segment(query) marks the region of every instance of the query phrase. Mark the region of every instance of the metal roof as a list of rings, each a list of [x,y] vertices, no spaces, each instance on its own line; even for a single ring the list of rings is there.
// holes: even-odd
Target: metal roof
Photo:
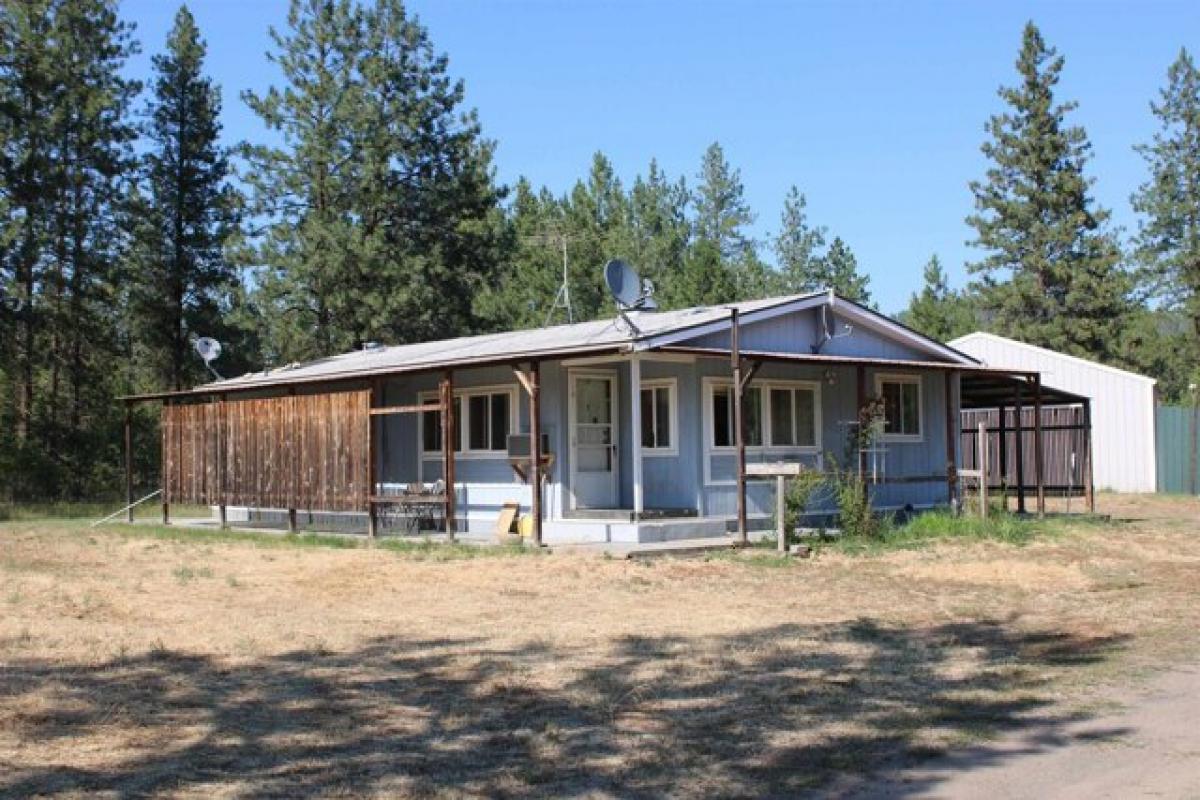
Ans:
[[[880,325],[891,321],[880,314],[823,291],[713,306],[703,306],[671,311],[630,311],[625,314],[633,329],[620,317],[543,328],[476,335],[436,341],[365,349],[207,383],[190,390],[130,396],[125,400],[143,400],[216,394],[425,371],[446,368],[527,361],[536,358],[630,352],[635,350],[656,349],[673,339],[710,329],[715,325],[728,324],[733,309],[737,309],[741,323],[751,323],[759,319],[828,302],[878,319]],[[972,364],[975,360],[927,337],[902,328],[905,338],[919,339],[931,353]]]

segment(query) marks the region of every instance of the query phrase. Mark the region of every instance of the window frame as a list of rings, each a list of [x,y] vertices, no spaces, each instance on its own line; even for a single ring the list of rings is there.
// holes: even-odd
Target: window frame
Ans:
[[[917,433],[893,432],[889,433],[885,431],[880,434],[880,441],[895,443],[922,443],[925,438],[923,386],[923,381],[920,375],[909,373],[876,373],[875,378],[875,390],[876,396],[882,403],[884,384],[890,383],[894,384],[915,386],[917,390],[916,418]]]
[[[759,411],[762,422],[763,445],[745,445],[746,451],[751,453],[820,455],[823,446],[821,382],[801,379],[770,379],[753,380],[746,388],[759,388]],[[814,443],[810,445],[772,445],[773,421],[770,406],[770,393],[772,389],[809,390],[813,393],[814,413]],[[704,419],[704,442],[706,454],[728,454],[736,451],[736,445],[719,446],[715,444],[714,411],[715,390],[719,388],[733,389],[733,380],[706,376],[702,382],[702,412]]]
[[[649,447],[640,443],[641,453],[647,457],[654,457],[677,456],[679,451],[678,396],[676,378],[656,378],[641,381],[639,389],[638,402],[641,403],[641,392],[666,389],[668,393],[668,432],[670,444],[668,447]],[[641,443],[641,430],[635,433]],[[652,414],[656,407],[652,399],[651,408]]]
[[[517,384],[500,384],[487,386],[456,388],[453,394],[454,399],[459,400],[459,414],[456,420],[457,445],[455,452],[455,459],[494,459],[507,458],[507,445],[502,449],[468,449],[470,437],[470,398],[480,396],[507,395],[509,410],[509,435],[520,432]],[[434,450],[424,450],[425,418],[427,412],[419,412],[418,417],[417,444],[420,461],[442,458],[442,449],[440,445]],[[424,404],[437,401],[438,391],[432,390],[418,393],[418,404]],[[487,411],[488,419],[488,439],[491,440],[491,402],[489,398]]]

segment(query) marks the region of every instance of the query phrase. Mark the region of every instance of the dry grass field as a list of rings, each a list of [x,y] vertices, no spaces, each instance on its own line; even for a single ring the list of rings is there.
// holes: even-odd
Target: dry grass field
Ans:
[[[852,554],[831,547],[806,560],[782,562],[759,554],[630,561],[571,555],[438,558],[439,550],[405,552],[162,533],[152,528],[90,530],[80,523],[25,521],[0,524],[0,796],[235,796],[602,797],[789,796],[810,790],[849,791],[864,777],[1031,726],[1047,731],[1107,707],[1124,684],[1195,653],[1200,632],[1200,502],[1179,499],[1102,497],[1111,524],[1054,522],[1029,542],[954,541]]]

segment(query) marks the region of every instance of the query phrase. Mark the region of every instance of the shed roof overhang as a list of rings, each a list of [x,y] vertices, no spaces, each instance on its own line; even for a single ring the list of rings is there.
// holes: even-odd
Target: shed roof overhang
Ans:
[[[960,386],[960,407],[964,410],[993,409],[1002,406],[1011,407],[1016,405],[1019,397],[1024,404],[1031,405],[1033,401],[1031,384],[1038,376],[1037,372],[998,371],[989,369],[963,370]],[[1089,398],[1049,386],[1043,383],[1040,387],[1041,405],[1077,405],[1090,402]]]

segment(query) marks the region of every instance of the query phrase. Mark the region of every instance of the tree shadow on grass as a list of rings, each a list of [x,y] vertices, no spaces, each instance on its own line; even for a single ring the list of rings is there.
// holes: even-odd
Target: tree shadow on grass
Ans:
[[[397,795],[463,794],[502,797],[596,794],[628,797],[695,796],[790,796],[848,784],[875,770],[899,770],[964,743],[976,744],[1009,729],[1031,729],[1045,748],[1061,745],[1067,719],[1051,709],[1044,675],[1100,661],[1123,644],[1119,638],[1084,639],[1056,631],[1027,631],[1007,619],[912,629],[862,620],[842,624],[774,626],[725,637],[628,637],[597,653],[537,643],[507,651],[475,639],[377,639],[351,652],[298,651],[247,661],[163,651],[87,666],[18,659],[0,668],[0,705],[41,710],[14,718],[18,760],[0,775],[0,795],[107,794],[122,796],[212,792],[254,796]],[[112,756],[97,766],[71,755],[77,742],[112,742]],[[55,762],[20,763],[19,756],[53,748]],[[892,797],[926,790],[929,782],[895,786]],[[990,763],[985,746],[971,766]]]

